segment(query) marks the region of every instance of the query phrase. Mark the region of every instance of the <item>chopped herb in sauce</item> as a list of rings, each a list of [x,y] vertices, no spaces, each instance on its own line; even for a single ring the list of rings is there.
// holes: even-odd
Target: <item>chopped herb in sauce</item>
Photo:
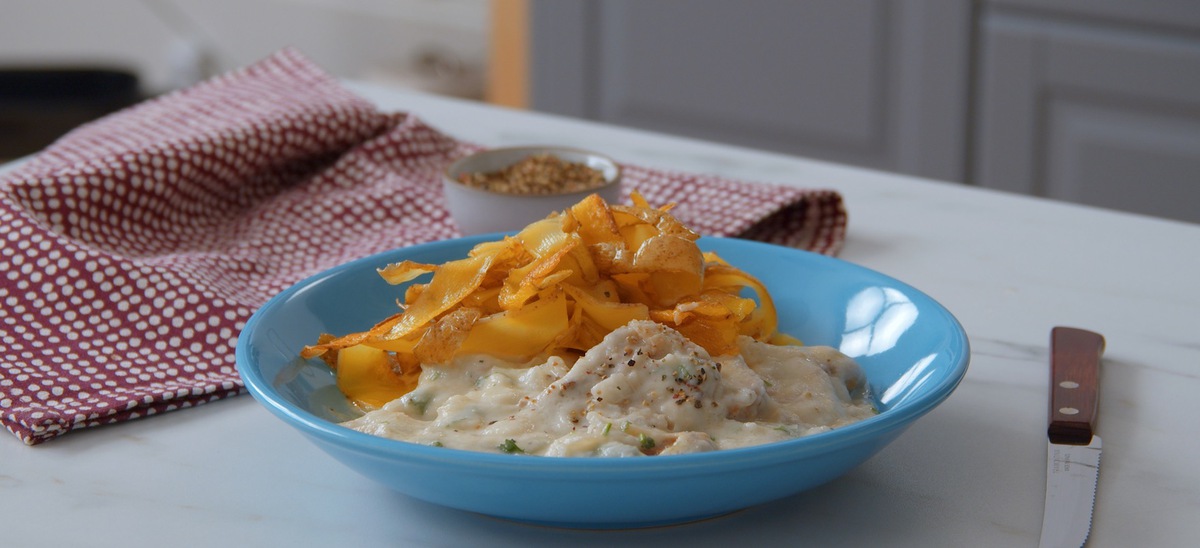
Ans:
[[[419,415],[424,415],[431,400],[431,395],[425,394],[419,397],[410,397],[407,403],[416,410]]]
[[[503,443],[498,446],[499,450],[505,453],[512,454],[522,454],[526,452],[516,444],[515,440],[511,439],[506,439]]]

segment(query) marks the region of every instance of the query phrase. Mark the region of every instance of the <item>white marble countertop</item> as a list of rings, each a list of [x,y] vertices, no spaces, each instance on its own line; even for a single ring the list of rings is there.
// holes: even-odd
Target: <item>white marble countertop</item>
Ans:
[[[438,507],[388,491],[340,465],[246,396],[114,426],[79,431],[40,446],[26,447],[13,436],[0,436],[0,546],[285,546],[558,546],[757,545],[1036,546],[1040,530],[1044,488],[1049,329],[1057,324],[1093,329],[1107,336],[1098,427],[1105,446],[1090,546],[1188,546],[1200,536],[1200,439],[1194,426],[1200,402],[1200,226],[1076,206],[719,145],[356,84],[356,89],[388,110],[407,110],[449,134],[487,145],[543,143],[570,144],[603,151],[623,162],[761,181],[836,189],[844,195],[851,219],[842,258],[909,282],[946,305],[963,323],[974,347],[970,370],[956,393],[868,463],[830,484],[772,504],[691,525],[621,532],[564,531],[528,526]]]

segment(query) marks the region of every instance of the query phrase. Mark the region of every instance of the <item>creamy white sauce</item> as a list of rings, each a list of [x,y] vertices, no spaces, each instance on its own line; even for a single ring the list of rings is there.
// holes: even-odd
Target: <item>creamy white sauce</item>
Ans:
[[[507,363],[487,356],[464,356],[444,365],[425,365],[416,390],[344,425],[365,433],[422,444],[492,452],[508,452],[552,456],[632,456],[702,452],[767,443],[808,435],[856,422],[875,414],[861,369],[852,359],[829,347],[772,346],[744,337],[740,340],[740,355],[713,357],[675,331],[654,322],[638,321],[616,330],[572,365],[557,356],[537,365]]]

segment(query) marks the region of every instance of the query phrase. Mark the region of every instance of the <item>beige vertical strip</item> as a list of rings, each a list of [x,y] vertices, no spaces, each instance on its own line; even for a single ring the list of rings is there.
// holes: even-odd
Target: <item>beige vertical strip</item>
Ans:
[[[490,49],[489,53],[486,98],[489,103],[516,108],[526,108],[528,104],[529,55],[528,0],[490,0]]]

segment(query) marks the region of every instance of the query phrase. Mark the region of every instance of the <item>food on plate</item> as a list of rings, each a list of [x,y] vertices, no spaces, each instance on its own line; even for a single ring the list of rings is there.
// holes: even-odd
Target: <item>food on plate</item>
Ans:
[[[584,163],[567,161],[549,153],[531,155],[508,167],[492,172],[470,172],[459,175],[458,181],[470,187],[508,194],[539,195],[580,192],[604,185],[606,181],[604,173]]]
[[[667,207],[653,208],[635,192],[632,206],[610,205],[594,194],[561,212],[535,222],[513,236],[476,245],[465,258],[437,265],[406,261],[385,266],[378,271],[389,283],[402,284],[432,272],[428,283],[412,283],[405,289],[399,312],[363,332],[340,336],[324,335],[301,353],[304,358],[320,356],[335,369],[339,389],[369,412],[345,425],[360,431],[418,443],[467,449],[543,455],[655,455],[706,451],[777,441],[849,424],[875,414],[865,378],[855,362],[830,347],[807,347],[778,330],[774,302],[759,280],[696,246],[698,235],[677,221]]]
[[[464,449],[555,456],[631,456],[693,453],[780,441],[855,422],[875,414],[865,394],[865,380],[857,364],[830,347],[773,346],[744,336],[739,342],[740,353],[714,357],[673,329],[652,321],[637,320],[615,330],[573,364],[556,355],[532,367],[521,367],[486,356],[461,356],[443,364],[426,366],[417,389],[345,425],[366,433],[418,443]]]

